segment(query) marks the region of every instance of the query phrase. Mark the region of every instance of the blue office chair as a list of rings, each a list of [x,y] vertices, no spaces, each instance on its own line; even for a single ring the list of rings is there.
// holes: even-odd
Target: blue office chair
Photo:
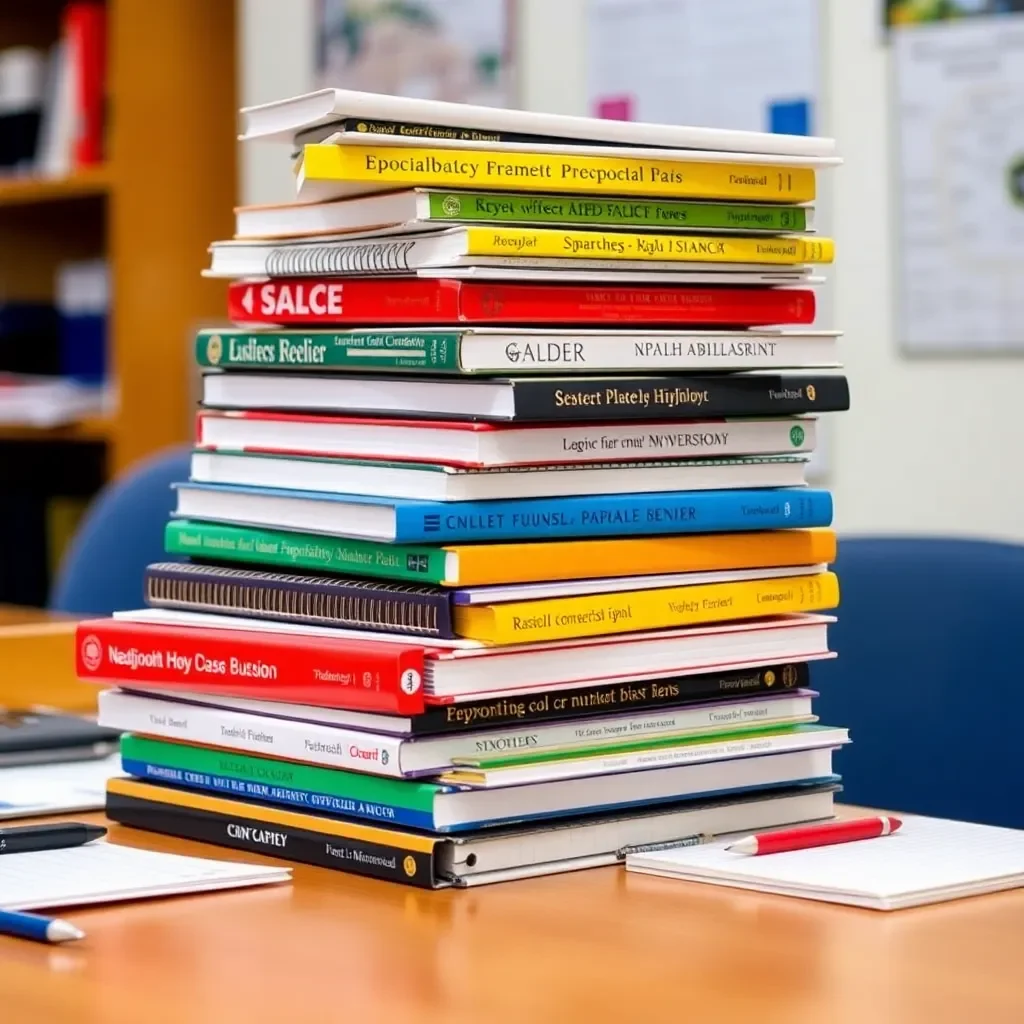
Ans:
[[[1021,723],[1024,719],[1024,687],[1018,631],[1024,631],[1024,547],[978,540],[879,537],[840,539],[837,565],[842,599],[830,645],[839,652],[838,660],[814,666],[812,678],[821,695],[816,708],[824,723],[850,727],[853,743],[836,756],[837,769],[844,777],[843,799],[847,802],[1024,829],[1024,802],[1021,785]]]
[[[187,480],[189,475],[189,452],[187,448],[175,448],[142,461],[106,487],[91,505],[63,559],[50,596],[49,607],[56,611],[101,615],[143,606],[143,572],[147,564],[165,559],[162,532],[175,502],[171,483]]]

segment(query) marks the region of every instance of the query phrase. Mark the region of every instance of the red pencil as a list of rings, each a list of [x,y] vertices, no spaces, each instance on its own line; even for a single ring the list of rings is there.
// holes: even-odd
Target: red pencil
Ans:
[[[755,835],[741,840],[726,847],[729,851],[752,855],[764,855],[874,838],[891,834],[898,830],[902,823],[899,818],[885,816],[830,823]]]

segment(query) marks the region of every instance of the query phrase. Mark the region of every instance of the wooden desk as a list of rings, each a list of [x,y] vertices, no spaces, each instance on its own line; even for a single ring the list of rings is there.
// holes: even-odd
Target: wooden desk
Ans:
[[[334,1024],[505,1024],[652,1024],[703,1021],[766,1024],[952,1024],[1024,1022],[1024,989],[1019,960],[1024,934],[1024,890],[887,914],[633,875],[614,867],[465,891],[425,892],[296,865],[294,885],[71,911],[67,916],[89,932],[83,942],[56,948],[0,937],[0,1000],[3,1021],[55,1024]],[[113,827],[112,840],[153,849],[266,863],[264,858]]]

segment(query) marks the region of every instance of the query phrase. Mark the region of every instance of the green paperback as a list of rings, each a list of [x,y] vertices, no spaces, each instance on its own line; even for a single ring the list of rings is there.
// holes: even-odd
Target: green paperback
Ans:
[[[270,330],[263,332],[229,329],[199,331],[196,340],[196,359],[199,366],[214,368],[259,368],[286,369],[335,368],[348,370],[427,371],[435,373],[461,373],[459,351],[462,333],[457,331],[290,331]]]
[[[381,544],[364,541],[234,526],[225,524],[173,519],[165,526],[165,549],[168,554],[183,555],[201,560],[251,563],[267,566],[281,566],[326,572],[441,584],[445,583],[447,552],[442,548]]]
[[[658,230],[731,230],[753,232],[802,232],[808,229],[808,207],[776,207],[766,204],[737,204],[702,202],[654,201],[549,195],[529,196],[423,190],[428,199],[429,219],[448,222],[519,224],[528,225],[584,225],[596,227],[625,227]]]

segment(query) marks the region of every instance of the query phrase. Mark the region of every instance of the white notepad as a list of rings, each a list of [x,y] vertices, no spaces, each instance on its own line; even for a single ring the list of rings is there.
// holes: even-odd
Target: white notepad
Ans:
[[[883,910],[892,910],[1024,886],[1024,831],[933,818],[904,816],[902,829],[891,836],[806,850],[753,857],[725,851],[726,842],[628,856],[625,865],[631,871]]]
[[[39,815],[47,815],[95,810],[104,808],[106,783],[109,778],[121,774],[120,755],[116,753],[106,758],[83,761],[0,768],[0,820]]]
[[[0,910],[32,910],[50,907],[73,907],[91,904],[246,887],[290,881],[291,869],[241,864],[153,852],[115,845],[102,840],[82,847],[44,852],[0,855]]]

